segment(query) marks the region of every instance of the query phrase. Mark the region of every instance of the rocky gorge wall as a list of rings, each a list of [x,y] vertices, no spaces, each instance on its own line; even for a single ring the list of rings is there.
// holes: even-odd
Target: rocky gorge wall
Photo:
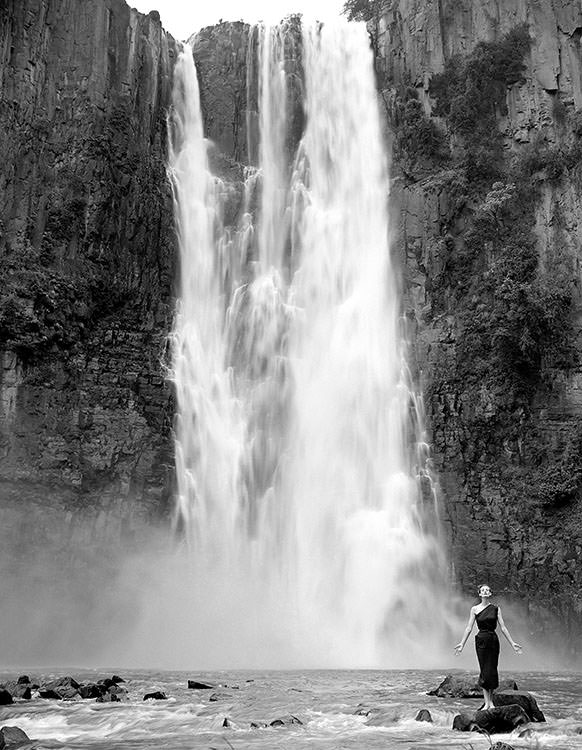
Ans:
[[[379,52],[377,61],[379,86],[393,133],[393,207],[398,226],[397,248],[404,266],[407,315],[416,331],[414,358],[423,381],[435,466],[442,492],[444,517],[457,584],[469,595],[480,580],[489,580],[497,591],[526,610],[531,633],[561,634],[553,644],[579,654],[582,604],[582,416],[580,355],[582,319],[580,252],[582,237],[581,166],[582,68],[582,3],[553,0],[438,1],[394,0],[385,5],[381,22],[370,29]]]
[[[20,573],[36,560],[37,564],[27,583],[29,604],[59,576],[44,577],[41,568],[56,563],[67,570],[66,588],[73,588],[74,573],[114,566],[119,549],[139,543],[151,521],[168,515],[172,488],[173,450],[171,432],[174,405],[163,367],[167,334],[171,327],[175,275],[172,203],[166,172],[167,149],[166,114],[170,102],[176,43],[163,29],[157,12],[143,16],[120,0],[8,0],[0,5],[0,250],[3,272],[0,293],[0,540],[5,586],[16,586]],[[85,580],[83,597],[90,598]]]

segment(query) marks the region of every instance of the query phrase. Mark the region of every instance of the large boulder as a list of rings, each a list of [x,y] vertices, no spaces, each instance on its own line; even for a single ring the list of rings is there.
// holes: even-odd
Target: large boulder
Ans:
[[[19,698],[25,700],[31,700],[31,689],[30,685],[20,684],[15,684],[14,688],[10,687],[10,691],[14,698]]]
[[[188,689],[202,690],[206,690],[208,689],[213,690],[217,686],[212,685],[202,682],[194,680],[188,680]]]
[[[39,690],[40,697],[48,699],[53,699],[70,700],[79,697],[79,683],[69,676],[64,677],[42,683]]]
[[[98,698],[108,691],[104,685],[90,682],[87,682],[79,685],[78,691],[82,699],[93,699]]]
[[[483,698],[483,692],[474,675],[468,674],[448,674],[440,684],[434,689],[426,694],[440,697],[465,698]],[[516,682],[512,679],[501,680],[498,690],[519,690]]]
[[[433,721],[430,711],[426,709],[420,709],[417,714],[415,718],[416,721],[432,723]]]
[[[167,698],[166,694],[160,691],[152,691],[154,692],[146,693],[143,697],[143,701],[150,700],[167,700]]]
[[[13,699],[12,695],[9,691],[4,688],[0,687],[0,705],[9,705],[13,703]]]
[[[24,731],[17,727],[9,726],[5,726],[0,729],[0,735],[3,739],[6,750],[15,750],[19,747],[28,743],[30,743],[30,739]],[[0,747],[3,747],[1,743],[0,742]]]
[[[477,711],[474,715],[466,714],[459,714],[454,717],[452,729],[460,731],[477,731],[484,730],[490,734],[512,732],[515,728],[524,724],[529,723],[529,717],[520,705],[514,704],[490,709]]]
[[[520,705],[529,717],[531,721],[538,722],[545,722],[545,716],[539,708],[536,700],[528,691],[508,690],[494,692],[493,697],[494,706],[498,707],[515,704]]]

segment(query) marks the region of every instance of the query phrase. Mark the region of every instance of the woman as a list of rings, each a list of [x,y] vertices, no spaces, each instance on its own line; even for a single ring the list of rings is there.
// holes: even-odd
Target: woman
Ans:
[[[480,668],[480,673],[478,684],[482,687],[485,704],[483,708],[486,710],[494,707],[492,698],[493,690],[498,687],[499,681],[497,668],[499,655],[499,641],[495,630],[498,622],[504,635],[516,653],[522,653],[521,646],[513,640],[504,622],[499,606],[489,603],[492,593],[489,585],[483,584],[477,589],[481,602],[471,608],[469,620],[461,642],[455,646],[455,653],[460,655],[476,621],[478,628],[478,632],[475,637],[475,645]]]

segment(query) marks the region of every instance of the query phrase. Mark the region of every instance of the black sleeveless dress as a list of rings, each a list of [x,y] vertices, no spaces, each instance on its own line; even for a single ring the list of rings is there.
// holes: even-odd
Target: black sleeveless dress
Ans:
[[[499,683],[498,672],[498,663],[500,647],[499,640],[495,632],[498,619],[498,606],[490,604],[475,616],[479,631],[475,637],[475,646],[480,669],[478,684],[487,690],[492,690],[498,687]]]

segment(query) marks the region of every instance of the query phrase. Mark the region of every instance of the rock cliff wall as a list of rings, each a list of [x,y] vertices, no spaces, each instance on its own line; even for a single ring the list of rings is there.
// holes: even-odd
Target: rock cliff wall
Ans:
[[[171,198],[166,175],[166,114],[170,101],[176,43],[163,29],[157,12],[144,17],[120,0],[6,0],[0,6],[0,200],[0,255],[4,271],[0,300],[0,410],[0,529],[19,549],[23,546],[23,514],[38,521],[27,525],[26,540],[34,547],[53,537],[57,548],[63,548],[77,516],[85,518],[88,538],[124,540],[145,522],[167,511],[171,489],[173,405],[162,365],[166,336],[171,324],[174,271],[174,240]]]
[[[582,3],[551,0],[434,1],[392,0],[378,31],[378,79],[394,135],[394,208],[399,226],[397,247],[405,267],[408,314],[417,329],[415,356],[424,381],[436,470],[439,476],[456,580],[467,593],[482,579],[529,610],[532,632],[565,630],[570,648],[576,651],[581,631],[582,537],[582,476],[580,472],[582,429],[580,342],[582,319],[580,260],[582,234],[580,113],[582,106]]]

